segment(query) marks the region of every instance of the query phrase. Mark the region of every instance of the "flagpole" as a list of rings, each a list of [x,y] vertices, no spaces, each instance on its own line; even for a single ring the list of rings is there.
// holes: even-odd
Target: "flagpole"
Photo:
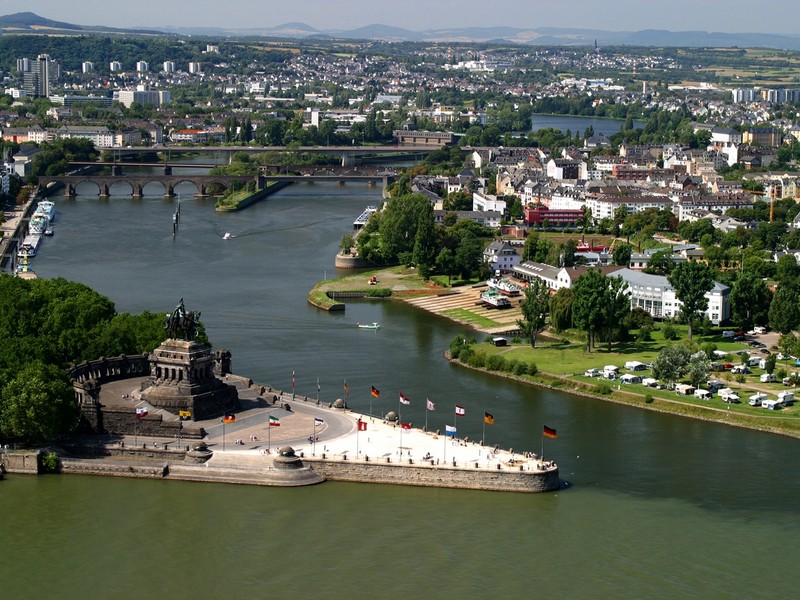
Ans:
[[[271,447],[271,432],[272,426],[270,422],[269,421],[269,413],[268,415],[268,443],[267,450],[269,451]]]
[[[400,424],[399,449],[399,454],[402,458],[402,441],[403,425],[401,417],[400,407],[401,403],[400,396],[398,396],[398,409],[397,413],[398,419],[398,423]]]
[[[543,460],[543,455],[544,435],[544,428],[542,429],[541,440],[541,447],[540,460]]]
[[[223,451],[225,451],[225,418],[223,415],[223,427],[222,432],[223,432],[222,436],[223,442]]]
[[[486,416],[486,412],[484,409],[484,416],[482,430],[482,441],[481,446],[485,446],[485,432]]]
[[[357,446],[356,451],[357,449],[356,455],[356,459],[358,459],[360,453],[359,452],[359,444],[360,424],[361,420],[360,417],[357,423]]]
[[[316,425],[316,421],[312,419],[312,434],[311,438],[312,450],[312,455],[315,456],[315,441]]]
[[[319,376],[317,376],[317,391],[316,402],[318,406],[319,404],[319,399],[320,389]]]
[[[429,400],[430,399],[426,398],[426,404],[425,423],[425,430],[427,433],[428,427],[428,406]]]

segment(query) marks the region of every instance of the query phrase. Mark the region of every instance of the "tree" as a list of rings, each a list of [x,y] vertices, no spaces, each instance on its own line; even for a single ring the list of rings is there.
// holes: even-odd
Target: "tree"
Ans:
[[[691,355],[686,367],[686,374],[692,386],[699,387],[707,381],[711,361],[704,351],[699,351]]]
[[[790,254],[785,255],[780,257],[777,263],[776,268],[775,279],[782,284],[796,285],[800,279],[800,266],[794,256]]]
[[[627,293],[628,285],[621,277],[611,277],[604,277],[605,283],[602,306],[602,319],[609,351],[611,350],[612,341],[623,326],[624,319],[630,312],[630,299]]]
[[[616,246],[613,251],[613,260],[616,265],[627,267],[629,266],[632,253],[632,245],[625,243]]]
[[[751,273],[744,273],[737,280],[732,287],[730,298],[733,321],[744,330],[750,330],[755,323],[766,323],[771,298],[770,293],[762,279]]]
[[[771,354],[765,358],[765,371],[769,374],[773,374],[776,366],[777,358],[775,354]]]
[[[785,334],[794,331],[800,323],[800,308],[798,304],[798,288],[794,286],[785,284],[780,286],[773,296],[772,300],[769,306],[768,316],[770,326],[775,330]]]
[[[674,264],[670,250],[663,250],[655,253],[651,256],[647,266],[644,270],[645,273],[658,275],[667,276],[671,273]]]
[[[605,300],[606,286],[604,275],[598,269],[591,269],[579,277],[573,287],[574,299],[572,307],[573,321],[576,326],[587,333],[587,348],[590,353],[593,348],[596,332],[600,331],[604,324],[604,310],[603,304]]]
[[[480,240],[472,232],[467,232],[461,238],[455,254],[455,259],[456,269],[463,280],[469,280],[472,276],[480,271],[483,264],[483,246]]]
[[[56,434],[70,432],[75,428],[78,422],[79,410],[74,398],[74,392],[65,372],[54,365],[47,365],[37,361],[24,366],[2,389],[0,409],[0,430],[9,435],[22,438],[27,442],[46,441],[52,439]]]
[[[417,267],[421,275],[424,279],[428,279],[434,266],[437,254],[437,243],[433,212],[432,206],[428,203],[422,206],[417,222],[417,228],[413,251],[412,261]]]
[[[675,294],[682,304],[681,311],[688,323],[688,339],[692,340],[692,321],[699,313],[705,311],[708,306],[708,300],[704,295],[714,287],[714,281],[710,268],[705,264],[698,262],[688,262],[677,265],[667,279],[675,290]]]
[[[674,344],[662,348],[654,361],[652,370],[653,376],[667,384],[673,384],[679,380],[684,375],[691,356],[689,349],[682,344]]]
[[[350,255],[352,249],[355,243],[353,236],[349,234],[345,234],[342,238],[340,245],[340,253],[344,255]]]
[[[516,321],[523,334],[529,338],[531,346],[535,348],[536,336],[544,327],[550,303],[550,296],[548,287],[541,279],[535,278],[525,290],[525,296],[520,305],[522,315],[522,319]]]
[[[451,279],[456,270],[456,262],[454,252],[446,247],[441,249],[436,259],[436,266],[439,272],[448,275],[448,287],[451,283]]]
[[[550,323],[552,328],[556,331],[560,332],[572,327],[572,307],[574,298],[574,294],[570,288],[560,288],[550,299]]]

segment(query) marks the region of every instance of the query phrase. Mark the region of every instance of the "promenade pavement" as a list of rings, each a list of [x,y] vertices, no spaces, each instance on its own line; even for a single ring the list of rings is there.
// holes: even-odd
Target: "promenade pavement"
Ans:
[[[203,427],[208,435],[204,440],[215,454],[224,453],[226,463],[238,456],[246,463],[251,456],[274,455],[284,446],[291,446],[298,455],[319,458],[357,460],[388,460],[401,463],[444,465],[485,469],[540,471],[553,467],[528,449],[505,449],[414,427],[406,429],[398,423],[387,421],[381,417],[359,414],[347,409],[332,408],[327,400],[318,402],[315,398],[267,390],[260,396],[261,386],[248,384],[243,378],[230,377],[227,382],[236,385],[242,406],[235,414],[235,422],[223,423],[221,418],[193,422],[194,426]],[[140,378],[103,384],[100,402],[129,405],[132,412],[136,406],[146,406],[139,397]],[[137,443],[164,447],[185,446],[188,441],[137,435]],[[149,414],[160,414],[166,419],[178,419],[174,414],[149,406]],[[279,419],[280,426],[269,426],[270,415]],[[134,442],[133,436],[125,436],[126,444]]]

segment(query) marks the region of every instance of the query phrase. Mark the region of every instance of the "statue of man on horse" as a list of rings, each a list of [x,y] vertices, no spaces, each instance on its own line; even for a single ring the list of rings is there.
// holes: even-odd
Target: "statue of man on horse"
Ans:
[[[199,322],[200,312],[190,311],[187,312],[185,308],[183,298],[181,298],[180,302],[171,313],[166,313],[164,327],[167,331],[170,338],[192,341],[196,338]]]

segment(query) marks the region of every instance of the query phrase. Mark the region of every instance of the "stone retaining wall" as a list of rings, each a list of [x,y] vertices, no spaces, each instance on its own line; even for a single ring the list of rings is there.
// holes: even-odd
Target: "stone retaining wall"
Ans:
[[[0,454],[0,464],[2,464],[5,471],[10,473],[37,474],[42,471],[41,459],[42,455],[42,451],[2,451]]]
[[[541,492],[559,489],[558,469],[542,473],[528,471],[490,470],[446,467],[375,462],[351,461],[334,461],[304,457],[303,462],[317,472],[324,476],[326,480],[369,483],[397,484],[418,486],[516,492]]]
[[[165,463],[160,465],[130,464],[120,464],[96,460],[66,459],[61,459],[61,473],[107,476],[160,479],[169,475],[169,466]]]

